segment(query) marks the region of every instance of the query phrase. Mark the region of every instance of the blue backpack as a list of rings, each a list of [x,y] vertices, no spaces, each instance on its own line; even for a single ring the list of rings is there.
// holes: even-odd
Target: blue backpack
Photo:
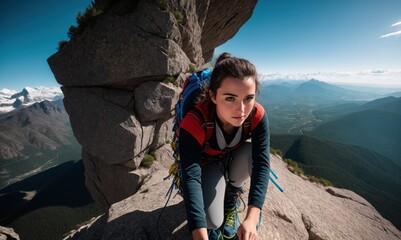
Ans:
[[[179,131],[180,125],[182,120],[188,112],[190,110],[195,106],[198,101],[200,96],[205,93],[205,88],[209,85],[212,70],[208,69],[204,69],[206,70],[199,71],[192,74],[187,78],[185,79],[181,93],[175,107],[175,116],[173,128],[174,136],[171,146],[173,150],[174,163],[170,166],[169,175],[164,179],[168,179],[169,177],[173,177],[172,184],[166,195],[170,194],[173,189],[179,189],[178,193],[182,193],[182,188],[180,183],[181,179],[180,155],[179,152]]]

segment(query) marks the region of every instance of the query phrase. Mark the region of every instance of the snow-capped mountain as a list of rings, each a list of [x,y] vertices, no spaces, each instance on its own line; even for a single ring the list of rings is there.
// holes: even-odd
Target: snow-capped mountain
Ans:
[[[12,111],[17,108],[31,105],[35,103],[44,101],[46,100],[51,101],[55,101],[63,98],[63,93],[59,87],[54,87],[50,88],[39,86],[41,87],[30,88],[32,87],[25,87],[21,92],[17,92],[13,90],[5,89],[0,90],[0,114],[5,113]]]

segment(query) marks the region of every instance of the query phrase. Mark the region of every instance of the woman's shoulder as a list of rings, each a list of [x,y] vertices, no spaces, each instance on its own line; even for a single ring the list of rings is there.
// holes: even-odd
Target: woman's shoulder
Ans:
[[[206,121],[207,117],[209,116],[207,112],[207,105],[201,102],[196,105],[187,113],[183,119],[180,124],[180,129],[184,129],[194,137],[196,138],[198,142],[202,145],[205,138],[206,137],[205,133],[204,126],[203,126]]]

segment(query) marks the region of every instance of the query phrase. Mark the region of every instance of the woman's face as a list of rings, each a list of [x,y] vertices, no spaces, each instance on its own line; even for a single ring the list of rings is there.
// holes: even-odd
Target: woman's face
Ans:
[[[226,133],[231,133],[234,128],[241,126],[252,110],[254,106],[255,100],[256,88],[255,79],[252,77],[248,77],[244,79],[241,79],[233,77],[228,77],[223,80],[221,86],[217,90],[216,96],[213,96],[213,93],[210,93],[212,101],[216,104],[216,109],[217,115],[222,123],[223,123],[223,127]]]

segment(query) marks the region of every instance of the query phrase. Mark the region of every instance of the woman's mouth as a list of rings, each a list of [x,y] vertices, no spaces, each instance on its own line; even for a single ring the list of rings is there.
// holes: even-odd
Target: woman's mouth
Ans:
[[[244,118],[244,116],[237,116],[232,118],[235,118],[233,119],[240,120]]]

